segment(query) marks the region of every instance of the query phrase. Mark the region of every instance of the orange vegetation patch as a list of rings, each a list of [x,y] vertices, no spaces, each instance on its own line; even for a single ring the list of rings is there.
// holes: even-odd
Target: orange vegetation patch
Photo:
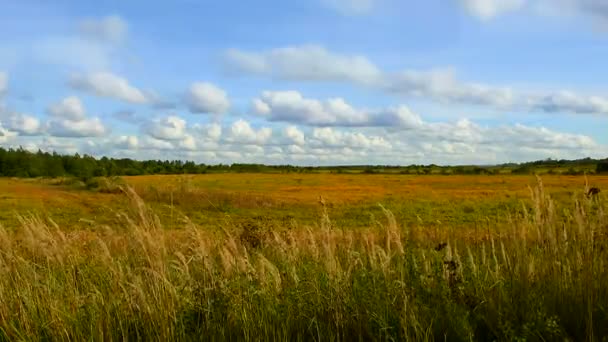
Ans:
[[[275,200],[291,203],[317,203],[319,196],[336,203],[349,203],[381,199],[388,196],[407,199],[468,199],[472,200],[496,196],[528,197],[528,187],[536,184],[536,177],[519,175],[495,176],[451,176],[431,175],[427,176],[405,175],[356,175],[334,174],[209,174],[207,175],[181,176],[164,176],[160,175],[150,176],[126,177],[127,182],[137,189],[144,189],[151,186],[177,190],[185,187],[192,191],[242,193],[267,196]],[[568,192],[583,191],[585,184],[585,178],[581,176],[546,175],[541,179],[549,192]],[[608,176],[588,176],[589,185],[608,189]]]
[[[11,226],[16,224],[18,215],[28,215],[32,214],[46,218],[50,218],[60,224],[69,222],[70,226],[75,228],[88,225],[92,222],[105,223],[109,216],[105,214],[112,208],[119,208],[122,198],[116,195],[96,193],[84,190],[72,189],[68,187],[50,185],[38,180],[29,180],[5,178],[0,178],[0,224]],[[98,217],[101,222],[97,221]]]
[[[508,210],[498,205],[518,199],[528,199],[530,195],[528,187],[537,185],[535,176],[515,175],[449,176],[435,175],[300,174],[229,174],[135,176],[124,178],[146,202],[152,206],[167,227],[177,227],[181,213],[203,225],[216,225],[229,214],[236,219],[259,216],[280,218],[293,216],[299,219],[316,220],[320,197],[333,208],[331,213],[349,221],[345,225],[370,224],[364,211],[379,203],[388,203],[404,217],[421,217],[427,222],[434,221],[450,222],[461,225],[470,225],[474,215],[496,214],[498,210]],[[51,185],[49,181],[0,178],[0,224],[7,226],[18,225],[17,214],[37,213],[42,217],[49,217],[59,224],[75,228],[96,224],[116,224],[116,212],[128,209],[128,201],[122,193],[105,194],[69,186]],[[559,200],[569,201],[574,194],[581,194],[585,187],[585,176],[544,175],[542,179],[547,192]],[[588,176],[588,185],[598,187],[608,193],[608,176]]]

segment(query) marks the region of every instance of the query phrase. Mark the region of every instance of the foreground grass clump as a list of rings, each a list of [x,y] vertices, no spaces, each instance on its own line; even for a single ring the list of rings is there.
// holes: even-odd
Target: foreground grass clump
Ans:
[[[557,207],[544,191],[541,181],[531,192],[532,202],[505,219],[504,225],[489,227],[470,233],[438,228],[428,229],[399,226],[393,214],[382,208],[386,218],[369,229],[341,230],[332,223],[324,210],[318,226],[265,230],[246,226],[244,232],[227,224],[222,234],[204,231],[185,220],[182,230],[164,230],[157,217],[132,190],[125,190],[133,203],[133,210],[120,216],[121,228],[93,227],[91,231],[62,229],[51,221],[24,216],[18,230],[0,230],[0,339],[5,340],[222,340],[226,339],[253,340],[540,340],[604,341],[608,335],[608,224],[605,201],[574,196],[570,207]]]

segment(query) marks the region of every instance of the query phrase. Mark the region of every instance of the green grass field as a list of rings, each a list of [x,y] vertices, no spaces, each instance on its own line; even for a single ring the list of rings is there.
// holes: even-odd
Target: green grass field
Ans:
[[[608,339],[608,221],[605,194],[590,199],[583,195],[586,186],[608,187],[608,177],[546,176],[541,181],[529,176],[441,176],[317,174],[218,174],[191,176],[147,176],[98,181],[92,187],[66,180],[40,180],[0,179],[0,223],[0,340],[275,340],[539,340],[601,341]]]

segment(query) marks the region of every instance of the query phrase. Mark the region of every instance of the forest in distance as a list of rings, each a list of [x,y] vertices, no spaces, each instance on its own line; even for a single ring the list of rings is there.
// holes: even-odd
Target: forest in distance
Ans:
[[[118,159],[105,157],[99,158],[84,154],[69,155],[39,151],[34,153],[22,148],[14,149],[7,149],[0,147],[0,176],[28,178],[43,177],[76,177],[84,180],[94,177],[151,175],[160,174],[194,174],[240,172],[255,173],[319,173],[416,174],[420,175],[429,174],[458,175],[471,174],[554,174],[575,175],[608,173],[608,159],[597,159],[587,158],[574,160],[550,159],[521,163],[510,163],[494,165],[466,165],[444,166],[432,164],[428,165],[418,165],[414,164],[406,166],[380,165],[311,166],[273,165],[239,163],[210,165],[191,161],[173,160],[148,160],[142,161],[125,158]]]

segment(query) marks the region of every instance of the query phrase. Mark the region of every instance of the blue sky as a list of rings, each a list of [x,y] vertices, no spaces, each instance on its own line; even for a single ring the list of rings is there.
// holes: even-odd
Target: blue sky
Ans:
[[[496,163],[554,158],[608,157],[608,67],[608,4],[601,0],[431,0],[427,1],[381,0],[214,1],[200,0],[145,1],[0,1],[0,146],[133,158],[188,159],[209,163],[258,162],[277,164],[390,164],[435,163],[439,164]]]

